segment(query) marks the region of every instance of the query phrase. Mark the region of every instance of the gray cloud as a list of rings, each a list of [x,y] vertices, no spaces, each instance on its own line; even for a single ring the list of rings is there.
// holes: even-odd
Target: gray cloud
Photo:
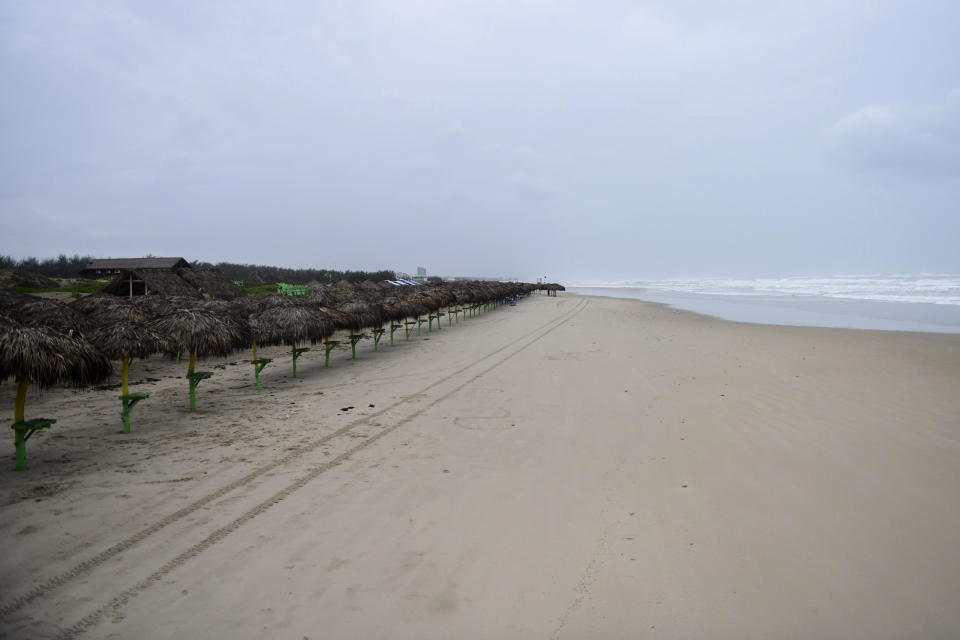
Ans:
[[[341,3],[177,2],[102,2],[83,6],[63,1],[0,3],[0,237],[4,254],[182,254],[189,258],[340,267],[411,269],[422,263],[435,272],[598,279],[900,270],[960,271],[952,239],[960,235],[954,205],[960,198],[956,177],[956,96],[946,92],[960,85],[955,28],[960,10],[952,1],[900,4],[883,0],[784,2],[741,0],[724,2],[666,1],[401,3],[384,0]],[[910,180],[863,180],[862,173],[910,176]]]
[[[826,128],[835,152],[844,160],[863,170],[899,173],[921,178],[960,177],[960,90],[952,90],[941,103],[918,106],[875,105],[859,108]]]

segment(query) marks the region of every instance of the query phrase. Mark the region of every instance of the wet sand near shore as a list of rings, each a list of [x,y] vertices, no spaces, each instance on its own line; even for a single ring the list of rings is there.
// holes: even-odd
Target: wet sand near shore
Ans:
[[[255,390],[249,353],[200,363],[216,375],[198,386],[197,412],[187,412],[186,365],[155,358],[133,363],[130,389],[154,394],[132,411],[132,434],[121,433],[119,389],[29,391],[26,417],[52,417],[59,422],[27,442],[28,471],[14,473],[12,441],[0,478],[0,637],[35,638],[666,638],[952,637],[960,635],[960,509],[960,335],[822,329],[730,323],[637,300],[539,295],[406,341],[361,342],[356,362],[339,349],[326,370],[321,347],[299,358],[297,379],[282,348],[263,349],[260,356],[276,358],[262,373],[263,390]],[[14,385],[2,385],[0,406],[12,412]]]

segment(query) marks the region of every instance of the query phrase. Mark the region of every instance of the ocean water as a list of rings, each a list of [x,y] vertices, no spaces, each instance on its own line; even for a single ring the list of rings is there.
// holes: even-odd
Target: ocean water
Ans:
[[[607,283],[584,283],[567,287],[568,292],[647,300],[734,321],[789,325],[952,333],[960,333],[960,274],[921,274],[917,275],[859,275],[746,279],[701,278]]]

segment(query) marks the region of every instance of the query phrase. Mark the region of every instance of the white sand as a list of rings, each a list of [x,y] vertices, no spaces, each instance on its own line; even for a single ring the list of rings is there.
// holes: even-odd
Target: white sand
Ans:
[[[281,349],[263,350],[278,359],[263,372],[264,390],[256,392],[246,354],[200,367],[224,366],[199,388],[197,413],[186,412],[185,365],[156,360],[134,363],[131,379],[160,378],[131,388],[155,394],[133,412],[133,434],[120,434],[118,391],[52,391],[28,396],[27,417],[55,417],[59,423],[27,442],[29,471],[14,473],[11,441],[0,475],[0,637],[175,638],[845,638],[960,637],[960,336],[777,327],[728,323],[640,302],[597,298],[537,296],[500,310],[392,347],[363,342],[356,363],[340,350],[325,370],[321,348],[300,358],[296,380]],[[12,384],[0,387],[0,406],[12,416]]]

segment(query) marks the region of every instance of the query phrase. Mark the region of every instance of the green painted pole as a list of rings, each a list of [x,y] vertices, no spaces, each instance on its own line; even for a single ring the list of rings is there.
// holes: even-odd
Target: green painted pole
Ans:
[[[124,433],[131,433],[130,416],[133,408],[140,402],[150,397],[150,393],[137,393],[135,394],[125,394],[119,398],[121,400],[122,404],[121,418],[124,425]]]
[[[351,342],[352,355],[352,359],[355,360],[356,358],[356,345],[363,336],[362,334],[359,335],[352,334],[351,333],[349,337]]]
[[[26,470],[26,456],[24,431],[21,429],[14,429],[15,433],[15,456],[16,458],[15,471],[22,471]]]
[[[339,343],[339,341],[324,341],[325,353],[325,367],[329,367],[330,357],[330,353]]]
[[[292,357],[293,373],[293,377],[297,377],[297,359],[305,352],[309,351],[311,349],[309,347],[305,348],[296,348],[292,347],[292,352],[291,350]]]
[[[253,361],[255,371],[256,389],[262,389],[261,381],[260,376],[261,371],[273,360],[271,359],[259,359]]]

